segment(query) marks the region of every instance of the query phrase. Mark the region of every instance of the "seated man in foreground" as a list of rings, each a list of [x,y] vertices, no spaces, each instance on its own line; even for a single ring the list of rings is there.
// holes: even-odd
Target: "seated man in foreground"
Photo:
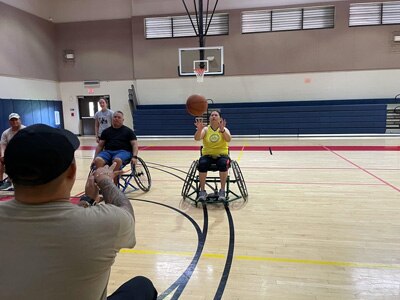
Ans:
[[[115,162],[116,164],[115,170],[119,170],[121,166],[130,162],[130,160],[133,164],[137,164],[138,145],[135,133],[129,128],[123,124],[124,120],[124,114],[120,111],[113,112],[112,126],[104,130],[101,135],[99,142],[96,148],[93,163],[96,169],[106,165],[110,165]],[[114,179],[115,184],[117,184],[117,176]]]
[[[113,183],[115,165],[98,168],[93,174],[88,186],[92,196],[101,188],[105,204],[83,208],[70,202],[71,190],[75,182],[77,169],[74,154],[80,143],[76,136],[68,131],[54,128],[41,124],[36,124],[19,131],[10,142],[5,152],[5,169],[15,186],[15,200],[0,202],[0,256],[2,261],[0,271],[0,289],[1,299],[37,300],[44,299],[71,300],[71,299],[102,300],[107,298],[107,288],[111,267],[119,250],[123,248],[133,248],[136,242],[134,213],[130,202],[126,197]],[[139,276],[128,281],[107,299],[157,299],[157,293],[149,279]]]

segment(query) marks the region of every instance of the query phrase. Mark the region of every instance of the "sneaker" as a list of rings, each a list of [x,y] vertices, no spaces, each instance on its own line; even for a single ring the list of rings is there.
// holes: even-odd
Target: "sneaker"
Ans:
[[[14,191],[14,187],[12,183],[11,182],[11,186],[10,187],[5,190],[7,191]]]
[[[224,201],[226,200],[225,191],[225,190],[220,189],[218,195],[218,201]]]
[[[202,191],[200,191],[198,196],[197,201],[206,201],[207,196],[207,192],[204,190]]]
[[[3,182],[0,186],[0,190],[7,190],[12,186],[11,182],[7,181],[3,181]]]

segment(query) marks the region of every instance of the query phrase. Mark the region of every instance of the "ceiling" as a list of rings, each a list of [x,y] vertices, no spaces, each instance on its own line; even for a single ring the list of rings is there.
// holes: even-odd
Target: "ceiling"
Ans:
[[[56,23],[99,20],[131,18],[131,16],[146,15],[178,14],[185,13],[184,5],[181,0],[81,0],[0,0],[2,2],[30,13],[45,19],[49,19]],[[259,8],[286,6],[289,5],[322,4],[329,2],[343,1],[341,0],[218,0],[217,11],[232,9]],[[194,12],[194,4],[193,0],[184,0],[189,10]],[[210,11],[216,2],[216,0],[209,0]],[[207,4],[207,0],[203,0],[205,8]]]

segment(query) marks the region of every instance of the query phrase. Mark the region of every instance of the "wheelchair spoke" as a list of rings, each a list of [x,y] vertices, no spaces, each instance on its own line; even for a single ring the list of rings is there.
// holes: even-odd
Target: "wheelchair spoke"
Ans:
[[[139,157],[138,156],[138,160],[136,166],[134,166],[134,179],[140,189],[146,192],[150,190],[151,184],[151,178],[150,173],[144,161]]]
[[[188,172],[184,183],[182,189],[181,194],[184,198],[188,197],[190,189],[193,187],[192,185],[196,175],[198,161],[193,161],[190,167]]]
[[[246,186],[243,175],[237,162],[236,161],[232,161],[231,163],[234,175],[240,192],[244,200],[247,201],[248,195],[247,187]]]

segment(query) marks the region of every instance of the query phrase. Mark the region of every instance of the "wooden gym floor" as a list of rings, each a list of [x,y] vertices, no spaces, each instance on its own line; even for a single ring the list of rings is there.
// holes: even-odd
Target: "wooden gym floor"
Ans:
[[[249,201],[245,204],[241,201],[233,202],[227,209],[222,205],[195,206],[181,199],[182,180],[192,161],[198,158],[200,144],[190,139],[139,139],[141,150],[139,154],[151,169],[152,186],[148,194],[138,191],[127,193],[134,207],[136,218],[137,246],[133,249],[122,249],[112,269],[108,293],[113,292],[120,284],[137,275],[147,276],[153,281],[160,294],[158,299],[243,299],[400,299],[400,148],[396,137],[356,137],[350,138],[302,138],[234,139],[231,144],[231,157],[239,163],[249,192]],[[94,151],[94,138],[83,137],[81,150],[77,150],[78,175],[72,196],[79,196],[82,192]],[[6,200],[13,196],[11,192],[0,192],[0,200]]]

